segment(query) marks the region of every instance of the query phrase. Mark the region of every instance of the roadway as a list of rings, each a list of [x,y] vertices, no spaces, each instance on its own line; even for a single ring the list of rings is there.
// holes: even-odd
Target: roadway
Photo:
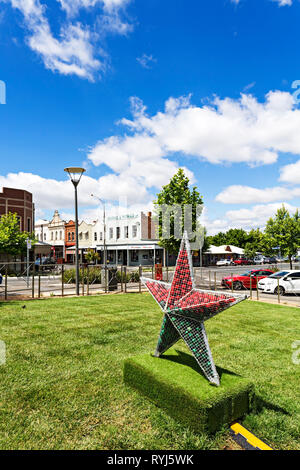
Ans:
[[[225,290],[221,283],[223,277],[228,276],[241,274],[252,269],[271,269],[272,267],[268,265],[253,265],[249,266],[231,266],[194,268],[196,286],[206,289],[214,289],[215,285],[215,277],[216,279],[216,290]],[[31,278],[29,287],[27,287],[26,278],[21,277],[17,278],[8,278],[8,298],[27,298],[32,296],[32,289]],[[41,282],[40,291],[42,297],[59,296],[62,294],[62,287],[61,276],[54,275],[52,276],[45,276],[41,277]],[[278,296],[273,294],[266,294],[259,292],[257,296],[257,291],[253,289],[252,296],[253,300],[260,300],[278,304]],[[280,303],[284,304],[286,303],[300,307],[300,295],[294,294],[281,296]],[[75,284],[64,284],[64,295],[75,295]],[[103,292],[101,285],[90,285],[90,294]],[[128,290],[133,290],[138,291],[139,287],[138,283],[129,283]],[[289,265],[285,263],[277,266],[280,270],[284,270],[289,269]],[[3,283],[0,287],[0,299],[4,297],[4,279]],[[37,298],[38,290],[38,281],[36,277],[35,284],[35,295]],[[250,297],[250,291],[246,290],[238,291],[246,294]],[[151,272],[145,272],[144,275],[151,277]],[[172,271],[169,271],[169,282],[172,277]],[[166,274],[164,271],[164,277],[166,281]],[[82,294],[82,286],[80,286],[80,291]],[[85,295],[87,290],[87,286],[85,286]]]

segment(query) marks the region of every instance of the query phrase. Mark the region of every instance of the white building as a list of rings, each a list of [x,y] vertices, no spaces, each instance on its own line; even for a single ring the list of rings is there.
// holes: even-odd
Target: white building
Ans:
[[[41,220],[36,221],[35,226],[35,235],[38,241],[46,243],[49,241],[49,228],[48,230],[49,225],[49,221],[43,219],[39,219]]]
[[[38,240],[44,243],[50,244],[52,248],[52,255],[56,260],[60,259],[64,259],[65,255],[65,226],[66,222],[63,220],[61,218],[58,211],[56,210],[51,221],[41,220],[37,221],[35,225],[35,234]]]
[[[150,266],[160,261],[163,261],[163,250],[158,244],[155,232],[155,226],[152,220],[152,213],[146,215],[142,212],[138,213],[134,213],[117,216],[108,216],[106,223],[106,236],[107,258],[111,264],[130,266],[146,265]],[[102,221],[97,221],[93,226],[92,231],[92,235],[94,247],[101,255],[101,261],[103,261],[104,241],[104,226]]]
[[[104,263],[104,240],[105,238],[107,253],[107,259],[110,264],[114,264],[128,266],[151,266],[159,262],[163,262],[163,249],[159,246],[151,213],[145,214],[141,212],[115,216],[108,216],[106,220],[106,237],[104,233],[104,225],[102,220],[91,223],[84,221],[80,222],[78,229],[78,243],[79,247],[80,261],[84,262],[86,252],[90,249],[97,251],[100,255],[100,262]],[[51,245],[52,249],[52,256],[56,259],[67,259],[67,255],[74,260],[75,246],[66,246],[66,222],[60,218],[59,211],[55,211],[54,215],[51,222],[41,220],[36,223],[35,230],[36,236],[38,240]]]
[[[218,260],[223,259],[236,259],[244,255],[244,250],[238,247],[231,245],[222,245],[218,247],[213,245],[211,245],[208,251],[204,253],[205,264],[210,264],[208,265],[215,264]]]

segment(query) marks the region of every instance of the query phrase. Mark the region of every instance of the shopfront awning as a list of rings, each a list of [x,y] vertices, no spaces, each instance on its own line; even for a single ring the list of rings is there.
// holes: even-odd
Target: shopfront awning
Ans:
[[[130,250],[153,250],[164,249],[157,244],[147,245],[140,244],[138,245],[107,245],[106,248],[109,252],[109,250],[115,251]],[[104,249],[103,245],[99,246],[97,246],[97,250],[103,251]]]

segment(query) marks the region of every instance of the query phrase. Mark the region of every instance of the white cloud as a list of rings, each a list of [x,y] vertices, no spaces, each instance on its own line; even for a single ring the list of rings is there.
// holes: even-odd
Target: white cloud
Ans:
[[[57,180],[49,178],[45,178],[35,174],[29,173],[21,172],[19,173],[10,173],[5,176],[0,174],[0,187],[12,187],[27,190],[33,194],[34,201],[40,217],[45,210],[64,209],[72,209],[74,205],[74,189],[72,184],[67,177],[61,180]],[[128,176],[122,180],[116,175],[107,175],[96,179],[89,176],[83,176],[78,189],[79,195],[79,203],[80,207],[87,208],[99,205],[97,200],[91,197],[92,193],[100,197],[113,203],[118,203],[120,198],[130,205],[139,203],[147,205],[151,199],[144,185],[132,177]]]
[[[207,229],[208,235],[214,235],[221,231],[226,231],[232,228],[242,228],[245,230],[249,230],[259,228],[264,230],[266,223],[270,217],[274,217],[278,209],[284,204],[287,209],[288,209],[292,215],[297,209],[296,207],[286,202],[282,201],[282,202],[267,204],[259,204],[247,209],[243,208],[238,210],[227,211],[224,215],[225,218],[213,220],[209,218],[208,211],[204,211],[204,215],[202,221],[203,225],[205,225]]]
[[[92,8],[96,6],[102,6],[105,11],[110,12],[115,11],[121,8],[123,8],[128,4],[130,0],[57,0],[61,5],[62,9],[64,9],[68,14],[72,16],[78,14],[81,9],[88,9]]]
[[[293,4],[293,0],[270,0],[279,4],[279,6],[291,6]],[[241,0],[231,0],[231,3],[237,4],[236,5],[240,3]]]
[[[195,106],[190,102],[190,97],[182,97],[178,99],[170,98],[165,104],[165,110],[152,116],[147,115],[145,107],[141,101],[136,98],[132,100],[133,108],[133,120],[121,119],[121,123],[129,128],[133,135],[122,137],[112,136],[98,143],[88,156],[95,165],[103,163],[107,160],[114,171],[122,171],[128,164],[130,156],[134,159],[144,160],[152,158],[156,159],[169,156],[178,152],[185,155],[197,157],[214,164],[243,162],[249,165],[271,164],[277,161],[279,152],[289,152],[295,154],[300,154],[300,110],[296,109],[292,95],[286,92],[274,91],[267,94],[264,102],[260,102],[254,97],[250,95],[241,95],[240,99],[235,100],[228,98],[222,99],[216,98],[207,105]]]
[[[293,0],[271,0],[279,4],[279,6],[291,6],[293,2]]]
[[[137,201],[145,200],[150,197],[147,190],[153,187],[158,188],[168,183],[170,179],[178,170],[178,165],[174,162],[163,157],[163,152],[157,141],[150,136],[146,135],[138,135],[134,137],[126,136],[122,138],[118,137],[111,137],[100,142],[88,153],[88,158],[97,166],[104,164],[108,166],[114,173],[106,176],[102,178],[102,182],[108,185],[108,188],[113,188],[118,193],[124,184],[124,191],[127,187],[128,192],[134,191],[136,193]],[[193,180],[193,174],[185,167],[186,174]]]
[[[237,210],[227,211],[225,217],[236,227],[247,227],[251,228],[264,227],[266,223],[269,218],[274,216],[278,209],[284,204],[287,209],[292,213],[296,211],[297,208],[284,201],[282,202],[267,204],[256,205],[249,209],[245,209],[245,208]]]
[[[280,181],[293,184],[300,184],[300,161],[299,159],[296,163],[290,164],[285,166],[281,168],[280,173],[281,171],[280,177]]]
[[[136,59],[139,64],[144,68],[147,69],[151,69],[152,65],[158,61],[151,55],[144,54],[140,57],[139,57]]]
[[[242,204],[263,203],[267,203],[277,201],[281,201],[282,199],[289,200],[293,199],[300,196],[300,188],[295,188],[275,187],[260,189],[247,186],[237,185],[233,185],[226,188],[222,191],[216,196],[216,201],[226,204]],[[300,171],[300,164],[299,169]]]
[[[30,48],[41,57],[47,69],[66,75],[73,75],[93,81],[97,73],[103,73],[107,66],[107,55],[99,45],[99,37],[106,33],[126,34],[132,27],[121,20],[119,14],[119,9],[127,4],[128,0],[57,0],[70,17],[78,14],[81,8],[96,7],[98,3],[102,9],[102,26],[98,33],[92,32],[90,27],[78,21],[74,23],[69,19],[62,25],[58,39],[53,36],[46,14],[48,8],[38,0],[0,0],[0,2],[10,3],[13,8],[18,10],[23,14],[25,27],[28,32],[27,42]],[[100,24],[99,16],[95,15],[95,25]]]

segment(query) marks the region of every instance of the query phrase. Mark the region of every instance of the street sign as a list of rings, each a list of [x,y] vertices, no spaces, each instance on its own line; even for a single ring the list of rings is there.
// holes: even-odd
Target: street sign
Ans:
[[[29,249],[29,251],[32,247],[31,240],[29,239],[27,239],[27,249]]]

